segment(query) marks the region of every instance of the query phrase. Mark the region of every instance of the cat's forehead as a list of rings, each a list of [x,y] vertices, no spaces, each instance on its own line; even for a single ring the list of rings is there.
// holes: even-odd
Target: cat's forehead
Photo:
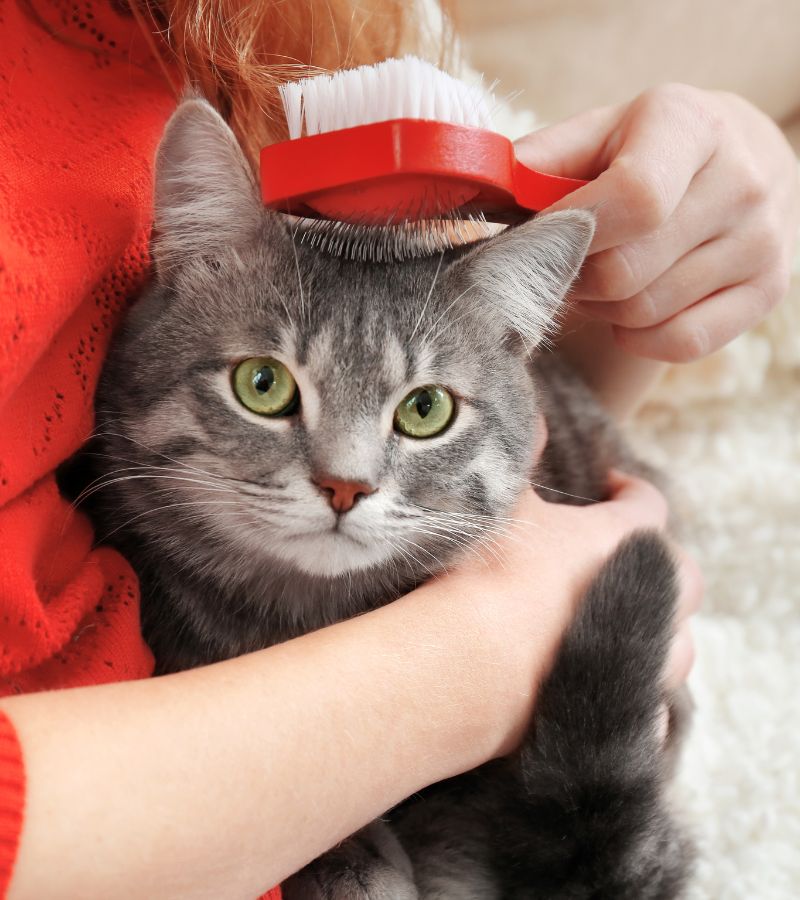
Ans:
[[[223,259],[218,269],[202,269],[182,286],[178,303],[170,315],[172,329],[186,356],[207,355],[228,359],[277,351],[288,361],[306,367],[316,381],[347,378],[378,380],[389,389],[418,373],[451,372],[464,361],[483,356],[493,342],[476,324],[468,297],[459,297],[459,287],[450,276],[451,259],[444,255],[393,264],[372,264],[340,259],[300,245],[279,256],[267,243]],[[179,340],[189,320],[193,340]]]

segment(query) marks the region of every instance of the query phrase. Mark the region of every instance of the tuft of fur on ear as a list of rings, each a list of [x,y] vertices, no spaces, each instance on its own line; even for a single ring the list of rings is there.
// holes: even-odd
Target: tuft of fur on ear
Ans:
[[[474,287],[477,302],[490,305],[492,314],[498,314],[514,332],[520,335],[529,346],[539,344],[553,328],[566,296],[583,263],[594,233],[596,217],[588,210],[574,209],[538,216],[520,225],[508,229],[479,247],[462,261],[463,273],[470,290]]]
[[[207,101],[190,94],[181,103],[170,119],[158,148],[155,167],[155,229],[154,256],[157,269],[161,274],[180,265],[188,257],[213,255],[227,248],[241,246],[257,233],[264,216],[261,200],[249,166],[231,129]]]

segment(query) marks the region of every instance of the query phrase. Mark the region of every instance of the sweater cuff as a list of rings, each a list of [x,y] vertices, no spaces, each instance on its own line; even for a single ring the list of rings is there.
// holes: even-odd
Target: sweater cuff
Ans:
[[[23,819],[25,780],[25,775],[21,749],[15,730],[10,720],[0,710],[0,898],[6,897],[17,854]]]

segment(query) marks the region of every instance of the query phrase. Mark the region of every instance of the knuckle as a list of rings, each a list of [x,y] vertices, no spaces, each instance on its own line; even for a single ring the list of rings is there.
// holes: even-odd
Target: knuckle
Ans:
[[[622,300],[632,296],[642,287],[639,283],[641,277],[638,271],[637,254],[627,245],[621,245],[602,252],[598,255],[592,273],[593,286],[599,298],[603,300]]]
[[[771,311],[787,295],[790,285],[791,273],[788,265],[779,262],[771,267],[768,273],[756,286],[757,290],[756,311],[762,315]]]
[[[753,160],[744,159],[739,162],[735,175],[737,181],[741,202],[746,207],[758,206],[766,203],[770,196],[771,190],[770,181],[763,169]]]
[[[649,89],[645,93],[651,105],[686,129],[687,133],[697,135],[704,131],[719,135],[726,131],[727,121],[717,105],[710,97],[709,93],[692,85],[679,82],[665,82]]]
[[[653,231],[665,221],[669,214],[668,201],[661,182],[655,173],[643,171],[639,165],[621,156],[615,161],[621,194],[629,211],[634,228],[641,233],[648,233]]]
[[[619,324],[628,328],[646,328],[658,324],[658,311],[654,300],[650,292],[645,289],[620,304],[620,319]]]
[[[678,321],[674,324],[670,338],[669,362],[686,363],[698,360],[707,355],[711,349],[709,334],[703,326],[695,324],[688,324]]]
[[[777,216],[768,215],[760,218],[754,228],[750,242],[750,251],[758,257],[758,261],[766,268],[771,268],[782,261],[783,253],[783,245],[785,237],[783,230],[777,220]]]
[[[642,96],[649,104],[662,107],[678,105],[692,105],[697,102],[700,92],[695,88],[684,83],[668,81],[655,85],[644,92]]]

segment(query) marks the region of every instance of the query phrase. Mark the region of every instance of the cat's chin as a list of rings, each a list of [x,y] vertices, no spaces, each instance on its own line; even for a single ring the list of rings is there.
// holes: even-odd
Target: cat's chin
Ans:
[[[392,549],[390,545],[374,537],[363,540],[338,531],[331,531],[305,535],[295,536],[280,549],[280,557],[305,574],[317,577],[333,578],[357,571],[369,569],[387,561],[392,554]]]

